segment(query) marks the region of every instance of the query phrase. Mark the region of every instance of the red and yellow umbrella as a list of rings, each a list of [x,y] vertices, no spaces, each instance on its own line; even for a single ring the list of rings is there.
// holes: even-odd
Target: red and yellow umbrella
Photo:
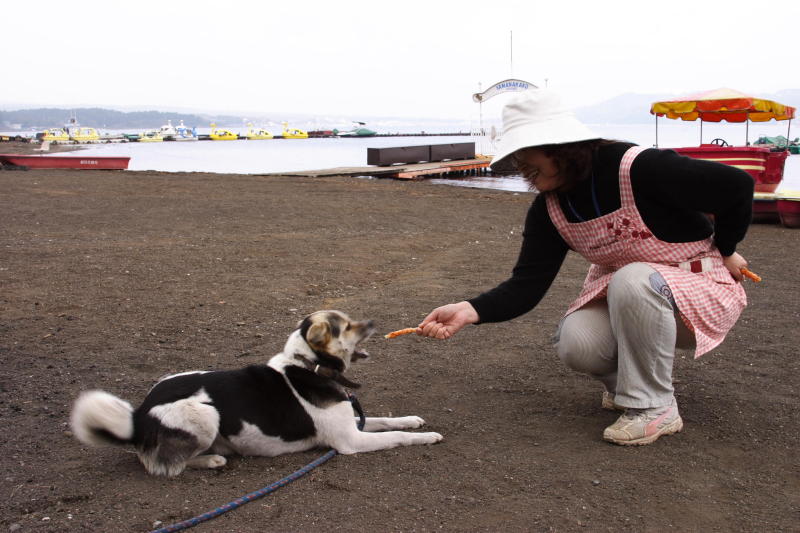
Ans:
[[[764,122],[771,120],[792,120],[795,115],[795,108],[770,100],[759,98],[728,88],[720,88],[673,100],[653,103],[650,110],[651,114],[679,120],[692,121],[699,119],[706,122],[719,122],[723,120],[730,122],[743,122],[747,121]]]

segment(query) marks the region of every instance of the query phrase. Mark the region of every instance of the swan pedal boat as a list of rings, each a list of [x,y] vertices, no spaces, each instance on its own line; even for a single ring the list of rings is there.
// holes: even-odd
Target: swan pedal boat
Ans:
[[[211,126],[212,130],[209,136],[211,140],[221,141],[230,140],[236,140],[239,138],[238,135],[230,130],[226,129],[217,128],[215,123],[214,125],[212,122]]]
[[[74,131],[70,133],[70,140],[80,143],[91,142],[96,142],[100,140],[100,136],[95,128],[87,127],[77,127]]]

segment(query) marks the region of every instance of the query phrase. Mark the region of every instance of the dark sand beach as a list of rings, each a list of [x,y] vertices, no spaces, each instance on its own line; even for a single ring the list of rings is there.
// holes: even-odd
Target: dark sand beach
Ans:
[[[472,296],[506,278],[515,260],[531,195],[388,180],[144,172],[0,171],[0,413],[4,430],[0,436],[0,530],[142,532],[203,513],[279,479],[320,456],[322,450],[272,458],[234,458],[220,471],[190,470],[173,479],[147,476],[131,449],[84,447],[71,436],[67,423],[71,404],[82,389],[102,388],[137,404],[161,375],[186,370],[226,369],[267,361],[306,313],[329,307],[376,321],[380,333],[417,324],[434,306]],[[338,457],[275,493],[191,530],[201,532],[551,531],[680,532],[797,531],[800,523],[800,481],[798,371],[800,268],[800,232],[775,225],[753,225],[740,251],[765,281],[747,284],[749,306],[723,345],[698,360],[682,353],[675,361],[676,394],[685,423],[684,432],[644,447],[619,447],[602,442],[601,433],[618,415],[600,408],[601,389],[594,381],[561,367],[550,340],[564,309],[578,291],[588,265],[573,253],[539,308],[511,322],[469,327],[447,343],[409,335],[388,341],[378,334],[364,345],[373,358],[353,367],[348,377],[364,385],[357,395],[369,416],[417,414],[446,439],[440,444]]]

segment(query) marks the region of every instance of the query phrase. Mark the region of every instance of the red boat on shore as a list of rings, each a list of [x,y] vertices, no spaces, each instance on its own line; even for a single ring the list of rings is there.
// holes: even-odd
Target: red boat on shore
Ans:
[[[794,228],[800,228],[800,191],[786,191],[778,194],[776,199],[777,203],[777,209],[780,221],[785,227]]]
[[[6,154],[0,154],[0,166],[22,167],[34,169],[81,169],[104,170],[124,170],[128,168],[130,157],[84,156],[38,155]]]
[[[795,115],[795,108],[773,101],[751,96],[732,89],[723,88],[705,92],[674,100],[653,103],[650,111],[656,118],[656,146],[658,142],[658,117],[688,121],[700,120],[700,146],[675,148],[675,151],[693,158],[713,160],[741,168],[751,174],[755,181],[755,192],[774,192],[782,180],[785,160],[790,153],[786,150],[773,151],[765,147],[751,146],[749,140],[749,122],[788,121],[787,139],[792,120]],[[731,146],[725,140],[718,138],[713,140],[708,144],[704,144],[702,138],[702,126],[704,122],[746,123],[745,146]]]
[[[656,118],[656,146],[658,142],[658,117],[689,121],[700,120],[700,146],[673,148],[676,152],[694,158],[716,161],[737,167],[749,173],[755,181],[755,191],[753,207],[754,222],[777,221],[779,215],[777,198],[775,192],[783,179],[784,165],[789,153],[787,149],[772,150],[766,147],[749,145],[749,122],[788,121],[787,139],[790,131],[791,121],[795,115],[795,108],[773,101],[755,97],[730,89],[717,89],[679,99],[653,103],[650,111]],[[730,146],[724,139],[716,138],[706,145],[702,139],[702,126],[704,122],[721,122],[746,123],[745,146]],[[797,207],[797,202],[787,202],[783,209],[788,215],[779,218],[787,227],[797,227],[795,218],[789,212]]]

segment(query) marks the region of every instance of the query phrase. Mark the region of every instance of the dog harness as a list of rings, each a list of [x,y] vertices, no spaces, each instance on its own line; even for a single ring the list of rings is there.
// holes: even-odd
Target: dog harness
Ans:
[[[675,301],[681,318],[694,335],[696,343],[695,357],[699,357],[721,343],[738,318],[747,303],[745,291],[724,265],[722,256],[710,237],[699,241],[684,243],[670,243],[657,239],[645,224],[635,204],[631,183],[630,170],[635,157],[645,149],[636,145],[625,152],[620,164],[619,179],[621,206],[615,211],[591,220],[573,223],[567,220],[554,193],[545,193],[548,212],[558,232],[571,248],[592,263],[579,296],[565,312],[569,314],[594,300],[605,297],[610,279],[617,270],[632,262],[642,262],[656,270],[665,279]]]

